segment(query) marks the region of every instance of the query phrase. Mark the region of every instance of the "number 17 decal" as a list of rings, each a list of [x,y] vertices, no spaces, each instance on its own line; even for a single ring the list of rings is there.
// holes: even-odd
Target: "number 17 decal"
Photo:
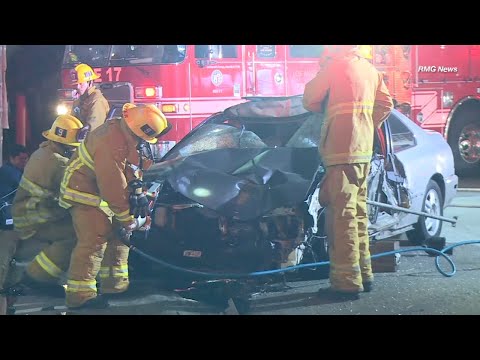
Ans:
[[[96,82],[101,82],[106,81],[110,82],[115,81],[119,81],[120,79],[120,74],[123,68],[119,67],[111,67],[107,69],[106,70],[101,68],[95,68],[95,73],[100,77],[94,81]]]

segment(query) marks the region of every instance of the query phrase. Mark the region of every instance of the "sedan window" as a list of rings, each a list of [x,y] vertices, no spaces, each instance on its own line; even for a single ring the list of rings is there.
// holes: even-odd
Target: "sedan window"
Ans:
[[[392,140],[393,150],[396,153],[403,150],[416,146],[416,140],[414,135],[402,121],[402,120],[392,113],[387,120],[390,126],[392,136]]]

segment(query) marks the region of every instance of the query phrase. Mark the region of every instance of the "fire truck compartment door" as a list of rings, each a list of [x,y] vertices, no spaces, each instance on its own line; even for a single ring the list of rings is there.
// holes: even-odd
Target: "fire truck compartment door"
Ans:
[[[207,97],[221,98],[230,97],[241,98],[242,94],[242,75],[244,70],[242,60],[241,45],[195,45],[195,70],[191,75],[192,97],[196,97],[200,98]],[[191,112],[195,112],[194,107]]]
[[[101,90],[101,91],[112,107],[115,105],[122,105],[127,102],[134,103],[134,93],[132,84],[128,82],[104,82],[96,86]]]

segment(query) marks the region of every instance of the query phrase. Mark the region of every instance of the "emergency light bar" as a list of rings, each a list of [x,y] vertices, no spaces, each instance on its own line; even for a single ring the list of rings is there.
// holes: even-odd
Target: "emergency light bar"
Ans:
[[[176,113],[177,111],[177,105],[175,104],[162,104],[161,107],[161,111],[164,113]]]

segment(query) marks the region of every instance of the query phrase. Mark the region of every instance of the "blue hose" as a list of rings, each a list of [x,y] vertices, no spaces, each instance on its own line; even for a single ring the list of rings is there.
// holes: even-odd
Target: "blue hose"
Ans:
[[[148,259],[165,267],[178,271],[190,274],[217,279],[234,279],[263,276],[280,273],[287,272],[303,268],[323,266],[329,264],[329,261],[310,263],[297,265],[279,269],[270,270],[247,273],[222,273],[204,272],[192,270],[177,266],[166,262],[147,254],[130,244],[128,245],[131,250]],[[450,257],[445,253],[456,247],[471,244],[480,244],[480,240],[472,240],[470,241],[463,241],[447,247],[440,251],[436,249],[427,247],[415,247],[404,249],[385,252],[373,255],[370,257],[373,259],[398,253],[402,253],[414,251],[423,251],[435,254],[435,265],[438,271],[445,277],[452,277],[456,272],[456,266]],[[452,271],[448,273],[444,271],[440,268],[439,261],[440,257],[445,258],[452,268]]]

